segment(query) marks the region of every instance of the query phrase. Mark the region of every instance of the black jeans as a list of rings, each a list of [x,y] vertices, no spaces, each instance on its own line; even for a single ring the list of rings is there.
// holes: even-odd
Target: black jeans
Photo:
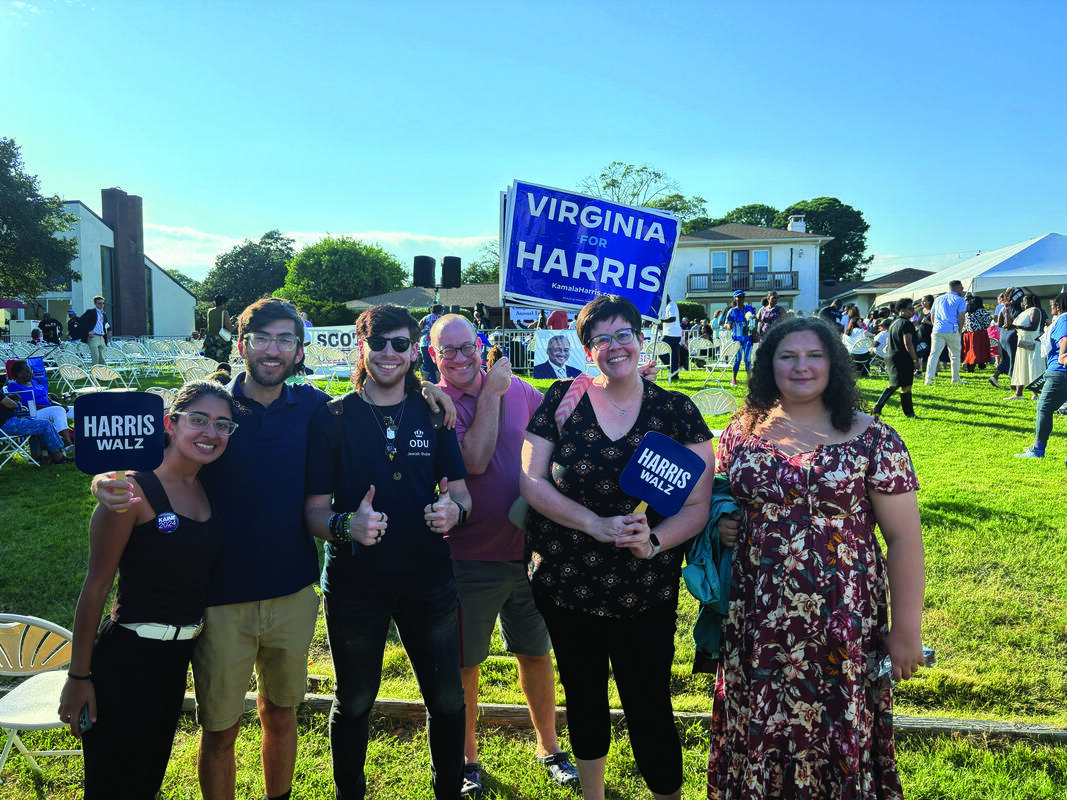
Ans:
[[[106,618],[100,628],[91,659],[92,678],[97,701],[97,722],[83,735],[85,794],[87,800],[119,798],[146,799],[154,798],[164,778],[185,692],[187,675],[195,640],[161,641],[144,639]]]
[[[580,760],[596,760],[607,755],[610,744],[610,723],[608,693],[609,664],[619,692],[635,761],[650,791],[657,794],[671,794],[683,783],[681,743],[674,722],[670,688],[676,621],[676,601],[663,602],[630,618],[606,618],[560,608],[550,598],[534,595],[549,631],[566,700],[568,730],[574,755]]]
[[[464,761],[465,707],[460,668],[457,591],[451,575],[445,583],[403,595],[382,597],[348,596],[335,590],[324,591],[324,607],[329,643],[335,668],[335,695],[330,718],[330,735],[336,799],[361,800],[366,796],[365,762],[369,735],[369,717],[380,685],[383,657],[391,618],[395,623],[425,701],[434,798],[458,800],[462,784]]]

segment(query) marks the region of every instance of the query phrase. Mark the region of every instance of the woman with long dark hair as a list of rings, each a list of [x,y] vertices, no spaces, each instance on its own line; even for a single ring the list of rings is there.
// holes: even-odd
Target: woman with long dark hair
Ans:
[[[232,397],[221,385],[211,381],[192,381],[180,389],[163,419],[167,441],[162,464],[152,472],[132,473],[133,496],[141,500],[126,513],[116,513],[99,503],[90,522],[89,566],[75,616],[72,656],[58,714],[84,742],[85,798],[154,798],[163,780],[186,688],[186,679],[196,639],[201,630],[211,570],[222,545],[222,525],[197,476],[201,466],[220,457],[236,425]],[[103,607],[118,572],[117,596],[109,616],[100,623]],[[84,708],[91,725],[83,734],[78,721]]]
[[[902,796],[893,743],[891,678],[908,679],[923,662],[920,625],[924,586],[923,547],[916,496],[917,482],[907,450],[896,432],[865,413],[850,359],[838,333],[821,320],[797,318],[772,326],[757,355],[745,403],[719,441],[717,473],[727,478],[742,515],[732,568],[732,594],[722,636],[723,659],[716,684],[708,774],[708,798],[750,797],[813,800],[832,797],[872,800]],[[875,532],[876,525],[888,544],[884,560]],[[881,667],[887,656],[891,665],[887,675]],[[892,600],[892,628],[889,624],[889,596]]]

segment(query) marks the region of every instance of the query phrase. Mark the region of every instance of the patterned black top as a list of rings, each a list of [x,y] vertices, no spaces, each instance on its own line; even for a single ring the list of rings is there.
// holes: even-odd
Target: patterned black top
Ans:
[[[661,602],[676,602],[684,547],[675,547],[647,560],[636,558],[629,549],[598,541],[583,532],[565,528],[531,509],[527,522],[525,556],[533,592],[559,606],[604,617],[629,618]],[[702,416],[687,395],[665,390],[646,380],[639,415],[630,431],[615,442],[608,438],[600,428],[588,395],[583,396],[559,435],[553,416],[572,381],[553,383],[526,430],[555,444],[552,463],[566,469],[554,482],[559,492],[603,517],[631,512],[639,501],[621,490],[618,479],[647,431],[657,431],[685,444],[707,441],[712,436]],[[649,507],[648,522],[653,529],[664,518]]]

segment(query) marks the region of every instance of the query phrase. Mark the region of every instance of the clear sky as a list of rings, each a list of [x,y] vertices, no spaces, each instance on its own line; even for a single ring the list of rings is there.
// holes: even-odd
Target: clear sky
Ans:
[[[613,160],[653,165],[677,181],[683,193],[705,196],[712,217],[754,201],[777,206],[830,194],[865,213],[875,274],[906,266],[941,268],[969,256],[1053,231],[1067,234],[1067,3],[1030,1],[754,2],[357,2],[134,2],[114,0],[0,0],[0,135],[14,138],[45,193],[81,200],[99,213],[101,188],[117,186],[144,198],[147,255],[200,279],[220,252],[275,227],[305,244],[331,232],[379,243],[409,266],[414,254],[476,256],[479,243],[497,234],[499,191],[516,178],[569,189]]]

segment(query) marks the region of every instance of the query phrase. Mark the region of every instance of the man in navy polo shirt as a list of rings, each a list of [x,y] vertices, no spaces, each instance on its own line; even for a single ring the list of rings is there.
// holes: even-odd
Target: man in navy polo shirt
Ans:
[[[425,701],[434,798],[458,800],[463,779],[465,710],[460,664],[457,592],[445,533],[466,519],[471,503],[464,481],[466,473],[454,430],[435,428],[413,371],[418,358],[419,326],[404,307],[381,305],[364,312],[355,324],[362,354],[354,375],[356,390],[314,414],[309,433],[305,521],[310,532],[327,541],[322,583],[326,623],[335,671],[335,697],[329,721],[336,798],[346,800],[366,797],[365,761],[369,734],[369,718],[380,683],[383,655],[391,621],[395,622]]]

